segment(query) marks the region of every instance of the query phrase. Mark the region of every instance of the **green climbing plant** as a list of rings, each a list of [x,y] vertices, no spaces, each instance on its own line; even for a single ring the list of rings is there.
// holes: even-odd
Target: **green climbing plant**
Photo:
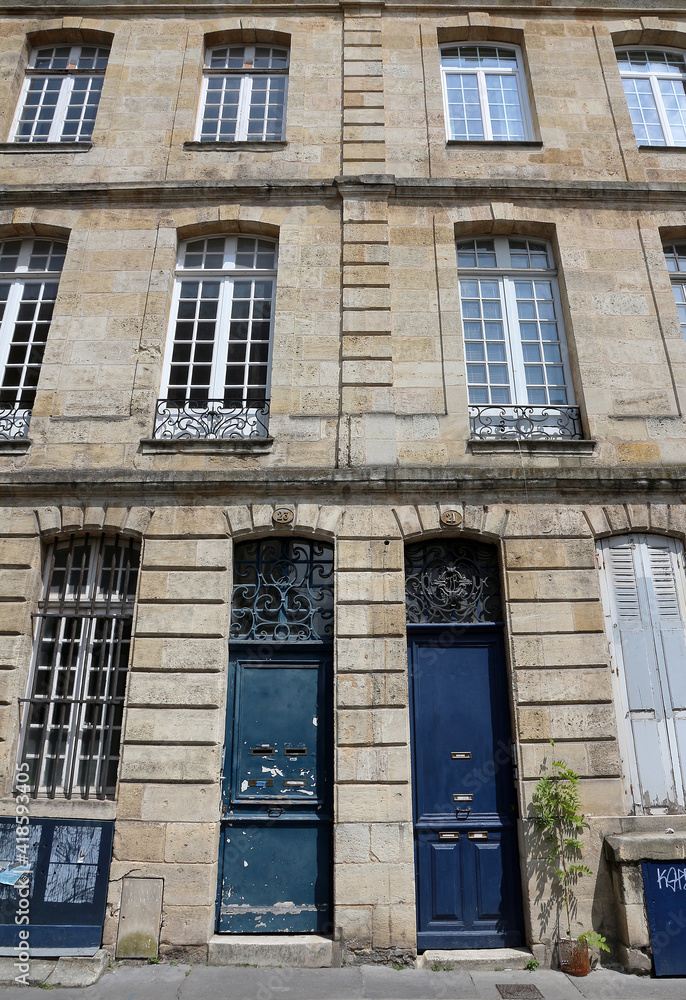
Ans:
[[[547,860],[560,887],[565,910],[568,937],[571,937],[571,916],[573,896],[573,888],[580,877],[592,872],[582,861],[583,846],[580,837],[585,825],[578,788],[579,776],[562,761],[553,759],[552,771],[541,776],[532,795],[532,800],[535,810],[535,824],[548,846]]]

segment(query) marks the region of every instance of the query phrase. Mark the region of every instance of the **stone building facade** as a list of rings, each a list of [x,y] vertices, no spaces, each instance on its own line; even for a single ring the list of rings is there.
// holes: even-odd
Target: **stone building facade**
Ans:
[[[247,863],[226,849],[229,730],[238,674],[230,671],[234,555],[242,544],[287,539],[333,552],[332,611],[325,644],[331,687],[322,704],[323,767],[331,769],[327,860],[302,884],[333,878],[319,931],[336,943],[321,961],[384,960],[430,946],[464,948],[466,916],[440,912],[450,874],[416,861],[418,766],[431,727],[408,681],[408,642],[441,621],[444,649],[462,648],[471,623],[501,628],[506,764],[493,753],[471,784],[511,781],[514,855],[505,864],[514,931],[505,942],[469,877],[453,896],[483,909],[484,945],[522,942],[547,962],[558,927],[530,818],[531,792],[554,748],[580,774],[589,876],[579,881],[574,930],[600,930],[628,968],[650,967],[650,943],[636,861],[679,858],[686,842],[678,730],[686,703],[666,691],[683,659],[684,607],[686,341],[679,318],[680,267],[686,268],[685,137],[678,126],[686,21],[667,4],[488,7],[474,12],[463,0],[407,8],[393,2],[166,5],[29,5],[4,5],[0,46],[0,233],[9,284],[53,289],[54,311],[13,313],[0,333],[5,371],[0,449],[1,815],[14,818],[19,764],[30,762],[32,820],[113,831],[112,855],[99,855],[107,889],[102,944],[123,943],[121,888],[134,878],[155,888],[161,953],[220,954],[237,914],[220,918],[231,866]],[[636,665],[636,691],[652,690],[655,703],[637,703],[632,688],[610,538],[621,553],[663,553],[669,597],[673,645]],[[197,302],[205,268],[206,301],[230,303],[213,361],[175,397],[180,322],[212,313],[182,313],[182,302]],[[407,625],[406,558],[433,545],[453,572],[447,617],[432,619],[430,607]],[[90,621],[130,622],[98,641],[117,655],[123,693],[89,686],[96,640],[50,631],[80,604],[88,599]],[[496,560],[502,614],[459,617],[464,561],[486,544]],[[257,272],[248,302],[273,302],[267,339],[239,332],[239,283]],[[128,594],[117,554],[107,594],[82,567],[113,547],[141,559]],[[214,79],[239,89],[225,132],[203,133]],[[439,808],[426,836],[467,844],[469,811],[458,797],[454,817]],[[273,620],[251,656],[305,656],[297,629],[280,637]],[[87,80],[92,124],[68,135],[58,117],[90,119],[72,95]],[[29,96],[57,80],[46,133]],[[222,383],[235,322],[242,375]],[[250,132],[262,80],[274,109]],[[32,354],[19,356],[15,324],[32,323]],[[498,844],[494,807],[475,832]],[[106,710],[97,723],[77,715],[88,700]],[[201,382],[207,406],[180,414]],[[537,324],[537,360],[527,350],[526,322]],[[211,423],[227,408],[239,411],[226,432]],[[82,760],[111,770],[81,781]],[[659,629],[639,608],[635,634]],[[441,926],[417,925],[418,900]],[[286,919],[270,929],[288,935],[304,929]],[[458,674],[444,697],[459,710]],[[279,809],[268,828],[279,853]],[[73,947],[47,937],[42,950]],[[81,559],[81,583],[65,581]]]

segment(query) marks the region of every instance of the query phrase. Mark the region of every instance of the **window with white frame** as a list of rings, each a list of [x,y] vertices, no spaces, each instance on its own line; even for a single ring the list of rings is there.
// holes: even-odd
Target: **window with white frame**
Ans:
[[[42,595],[35,621],[33,658],[27,693],[23,702],[20,762],[28,764],[29,784],[33,796],[41,794],[106,798],[114,797],[116,782],[140,548],[135,540],[118,536],[85,536],[55,542],[49,547],[45,563]]]
[[[683,335],[686,340],[686,243],[674,243],[663,246],[668,270],[671,278],[672,288]]]
[[[617,51],[619,68],[638,145],[671,146],[686,146],[686,53],[680,51],[656,49],[626,49]]]
[[[215,46],[206,51],[200,120],[197,138],[201,141],[275,141],[284,139],[289,59],[289,50],[283,46],[256,45]]]
[[[172,320],[165,357],[162,395],[156,416],[155,437],[264,437],[267,430],[277,251],[276,241],[260,237],[235,235],[210,237],[188,241],[182,245],[172,308]]]
[[[556,271],[549,243],[537,240],[496,236],[457,241],[459,283],[472,437],[581,437],[578,410],[574,403]]]
[[[59,45],[32,50],[11,135],[12,140],[17,143],[71,142],[86,141],[91,139],[109,55],[109,48],[101,45]]]
[[[520,50],[514,46],[480,44],[476,45],[446,45],[441,48],[441,63],[447,138],[453,140],[520,141],[533,138],[533,134]]]
[[[37,239],[8,239],[0,242],[0,433],[0,440],[26,436],[59,283],[66,252],[66,242]]]

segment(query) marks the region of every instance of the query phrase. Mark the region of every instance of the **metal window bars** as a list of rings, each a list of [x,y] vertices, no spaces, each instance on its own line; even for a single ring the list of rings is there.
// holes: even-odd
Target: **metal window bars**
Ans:
[[[270,401],[262,397],[254,400],[208,399],[189,399],[183,400],[159,399],[156,405],[153,438],[160,440],[193,440],[264,439],[268,437]]]
[[[550,404],[538,406],[532,405],[469,405],[470,440],[553,440],[564,439],[581,440],[583,437],[579,406],[570,405],[558,406]]]
[[[116,536],[71,536],[68,540],[51,545],[46,563],[43,597],[36,616],[33,660],[27,697],[22,700],[21,761],[29,765],[29,790],[34,799],[40,792],[53,799],[59,791],[68,799],[76,791],[86,800],[94,793],[97,798],[114,798],[140,551],[137,541]]]

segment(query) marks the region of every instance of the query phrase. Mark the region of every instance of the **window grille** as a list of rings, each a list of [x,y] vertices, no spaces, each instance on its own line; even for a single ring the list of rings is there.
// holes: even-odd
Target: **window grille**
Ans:
[[[549,245],[543,241],[502,237],[488,237],[457,242],[457,255],[472,438],[581,438],[579,411],[574,402],[557,279]]]
[[[138,542],[118,536],[84,536],[51,544],[46,560],[43,594],[35,620],[33,661],[27,696],[23,701],[20,761],[29,765],[29,787],[32,795],[44,794],[53,799],[58,792],[69,798],[76,792],[83,797],[114,798],[140,550]]]
[[[325,543],[285,538],[274,538],[258,541],[250,541],[236,545],[234,557],[234,583],[230,634],[233,639],[253,641],[331,641],[333,637],[334,568],[333,561],[333,548]]]
[[[60,45],[32,50],[12,132],[13,141],[19,143],[69,142],[86,141],[91,139],[109,55],[108,47],[93,45]]]
[[[441,48],[441,60],[447,139],[452,140],[520,141],[532,138],[533,133],[526,95],[526,88],[523,76],[520,51],[515,47],[484,45],[449,45]]]
[[[407,546],[405,552],[406,596],[407,624],[493,624],[502,622],[502,616],[497,552],[494,546],[465,539],[456,538],[430,541]]]
[[[41,239],[10,239],[0,242],[0,369],[2,376],[0,387],[0,439],[22,438],[27,435],[31,412],[34,403],[37,385],[66,251],[66,243]]]
[[[198,137],[200,141],[274,141],[284,139],[286,101],[288,78],[289,52],[287,48],[255,45],[214,47],[207,51],[204,72],[201,119]]]
[[[686,56],[684,52],[655,49],[629,49],[617,51],[619,68],[638,145],[675,146],[686,146]]]

